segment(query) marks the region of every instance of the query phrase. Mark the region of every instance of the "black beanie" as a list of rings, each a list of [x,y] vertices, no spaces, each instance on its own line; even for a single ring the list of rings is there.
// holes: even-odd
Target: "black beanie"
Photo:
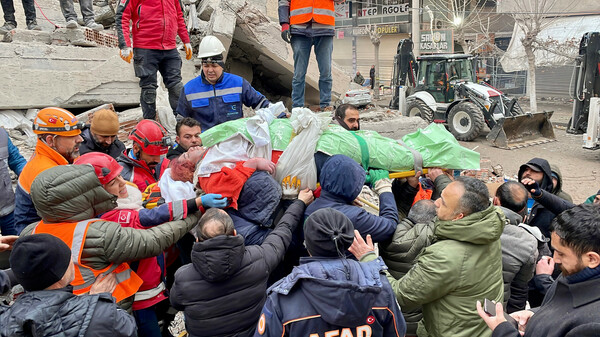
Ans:
[[[33,291],[45,289],[62,279],[69,266],[71,258],[71,250],[61,239],[49,234],[34,234],[19,238],[15,243],[9,259],[10,265],[16,279],[23,287],[27,291]]]
[[[354,228],[350,219],[342,213],[332,208],[324,208],[316,211],[309,216],[304,225],[305,243],[306,247],[311,255],[317,257],[337,257],[344,256],[347,250],[353,242],[354,238]]]

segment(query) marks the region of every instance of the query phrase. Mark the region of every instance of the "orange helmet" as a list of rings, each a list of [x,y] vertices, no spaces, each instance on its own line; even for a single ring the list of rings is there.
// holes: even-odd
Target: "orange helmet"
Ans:
[[[53,134],[63,136],[76,136],[80,134],[84,124],[79,122],[75,116],[70,112],[64,109],[56,107],[48,107],[50,108],[45,108],[39,111],[33,123],[33,132],[36,134]]]
[[[104,185],[108,183],[119,175],[123,169],[114,158],[106,154],[98,152],[89,152],[79,157],[75,160],[74,164],[79,165],[83,165],[88,164],[92,166],[101,184]]]
[[[163,155],[167,153],[170,146],[173,144],[171,139],[168,135],[166,130],[157,122],[149,119],[145,119],[140,121],[131,132],[128,138],[139,144],[141,147],[143,152],[152,155]]]

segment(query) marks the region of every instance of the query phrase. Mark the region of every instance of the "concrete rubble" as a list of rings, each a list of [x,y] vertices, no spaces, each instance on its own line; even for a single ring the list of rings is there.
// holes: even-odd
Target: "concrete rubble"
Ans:
[[[139,105],[139,89],[132,65],[124,62],[118,57],[116,34],[113,28],[98,33],[86,28],[69,29],[49,26],[50,22],[59,26],[65,25],[58,5],[48,0],[40,0],[39,3],[48,21],[38,18],[43,31],[29,31],[19,27],[5,35],[0,50],[0,70],[4,76],[5,86],[11,89],[0,92],[0,110],[39,108],[54,105],[63,107],[85,109],[112,102],[117,108]],[[293,56],[290,45],[281,40],[279,24],[267,16],[267,0],[216,0],[210,1],[186,0],[184,4],[186,16],[192,6],[196,8],[197,20],[187,20],[194,28],[190,33],[195,51],[203,36],[210,34],[218,36],[227,49],[226,70],[244,77],[273,102],[282,101],[291,108],[291,83],[293,72]],[[306,78],[306,105],[318,105],[318,68],[313,54]],[[107,27],[113,25],[116,1],[94,1],[95,6],[96,20]],[[347,90],[350,76],[333,65],[333,102]],[[197,75],[198,59],[183,62],[182,75],[185,83]],[[16,13],[19,23],[22,10],[17,3]],[[74,10],[80,14],[77,2]],[[102,48],[84,48],[80,47],[106,47]],[[33,88],[36,94],[30,95]]]

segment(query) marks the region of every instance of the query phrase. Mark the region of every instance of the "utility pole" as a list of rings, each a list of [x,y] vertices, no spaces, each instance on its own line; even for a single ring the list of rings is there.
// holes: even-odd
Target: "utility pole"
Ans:
[[[413,49],[413,53],[415,57],[420,56],[420,0],[412,0],[411,25],[411,31],[412,39],[414,47]]]
[[[355,13],[354,6],[353,2],[349,2],[349,13],[351,19],[352,17],[352,59],[353,75],[356,74],[357,70],[357,38],[355,32],[357,26],[358,28],[358,12]],[[358,8],[358,5],[355,7]]]

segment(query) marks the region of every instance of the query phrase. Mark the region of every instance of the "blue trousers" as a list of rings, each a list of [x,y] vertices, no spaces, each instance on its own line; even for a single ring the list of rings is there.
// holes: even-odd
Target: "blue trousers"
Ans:
[[[305,79],[311,51],[313,45],[318,65],[320,75],[319,78],[320,108],[324,108],[330,105],[331,99],[332,79],[331,68],[333,45],[333,36],[329,36],[309,37],[301,35],[292,35],[291,40],[294,62],[294,73],[292,83],[292,107],[303,107],[305,103]]]
[[[15,227],[14,216],[14,211],[4,216],[0,216],[0,231],[2,235],[2,236],[11,235],[17,235],[19,234],[16,229]]]

